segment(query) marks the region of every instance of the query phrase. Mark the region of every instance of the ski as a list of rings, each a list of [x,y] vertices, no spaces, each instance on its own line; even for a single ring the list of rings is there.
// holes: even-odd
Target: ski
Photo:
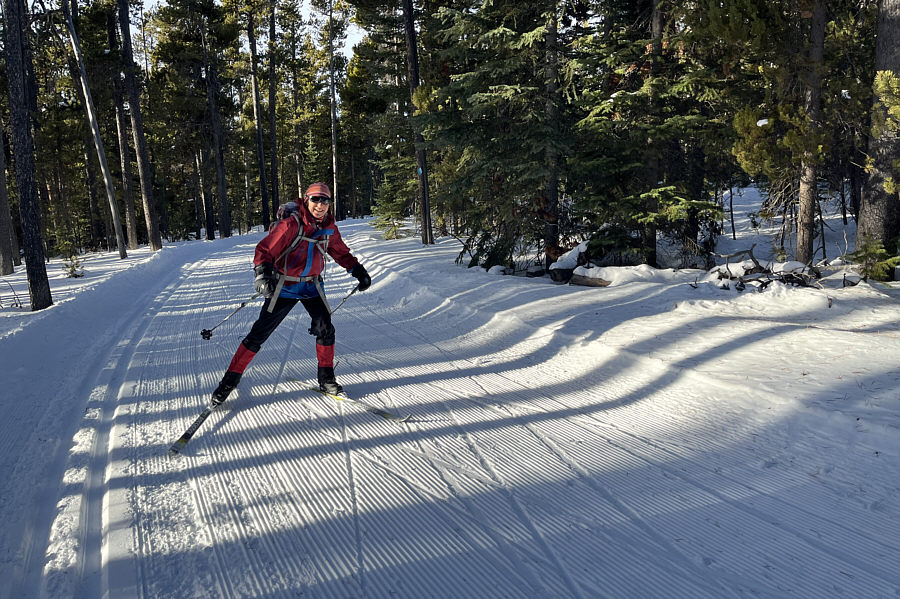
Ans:
[[[218,404],[210,403],[199,415],[195,420],[175,443],[169,448],[169,455],[172,456],[178,455],[185,447],[195,433],[210,415],[218,406]]]
[[[317,387],[310,387],[311,390],[339,401],[345,401],[351,403],[357,404],[368,412],[389,420],[397,422],[408,422],[412,418],[410,414],[402,416],[388,411],[359,400],[351,398],[345,395],[337,394],[333,394],[322,390]]]

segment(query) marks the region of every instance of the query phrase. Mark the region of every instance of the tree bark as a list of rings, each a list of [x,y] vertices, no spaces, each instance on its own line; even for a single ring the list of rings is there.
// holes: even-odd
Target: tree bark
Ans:
[[[130,152],[124,105],[122,84],[119,73],[117,72],[113,74],[113,93],[116,121],[117,137],[120,153],[120,163],[126,220],[127,242],[128,249],[135,250],[139,247],[137,235],[134,199],[132,189],[132,176]],[[113,52],[118,51],[118,44],[114,12],[109,12],[108,17],[108,41],[110,48]]]
[[[204,216],[204,223],[206,231],[206,239],[210,241],[215,240],[215,221],[212,203],[207,192],[204,169],[206,162],[203,148],[202,147],[195,152],[195,158],[196,178],[198,194],[200,199]]]
[[[86,183],[89,199],[92,239],[99,248],[101,241],[99,240],[107,235],[107,230],[105,218],[100,209],[96,189],[96,183],[97,179],[93,161],[91,157],[91,147],[93,143],[89,127],[82,129],[82,144],[85,161],[85,169]],[[74,56],[68,56],[66,60],[70,76],[74,83],[80,80],[80,71]],[[76,84],[76,92],[82,107],[87,106],[82,87]],[[73,9],[73,22],[77,27],[78,20],[77,3]],[[88,111],[84,108],[86,116]]]
[[[858,248],[865,238],[881,243],[890,254],[897,253],[897,241],[900,231],[900,172],[892,165],[900,156],[900,132],[896,127],[885,123],[869,140],[868,153],[873,162],[866,181],[861,200],[857,241]],[[876,73],[892,73],[894,77],[900,77],[900,0],[880,0],[879,5],[875,63]],[[883,119],[885,110],[884,100],[876,94],[873,103],[873,123]],[[893,180],[893,187],[888,183]],[[882,118],[877,120],[874,115]]]
[[[250,169],[246,151],[242,146],[241,153],[244,170],[244,213],[245,217],[246,233],[249,233],[251,225],[251,202],[250,179]]]
[[[262,120],[258,76],[258,57],[257,53],[254,16],[252,9],[248,14],[248,39],[251,55],[251,84],[253,96],[254,121],[257,146],[257,159],[261,193],[263,225],[264,229],[268,230],[270,219],[269,204],[266,177],[265,156],[263,140]]]
[[[28,17],[23,0],[7,0],[2,3],[6,33],[5,48],[7,65],[12,137],[20,213],[22,223],[27,277],[32,311],[44,309],[53,303],[45,265],[37,202],[37,189],[35,181],[34,143],[31,128],[31,118],[27,96],[30,83],[26,74],[34,71],[26,64],[31,58],[26,56],[24,35],[28,28],[27,21]]]
[[[13,239],[14,229],[10,210],[6,180],[6,160],[3,141],[3,129],[2,122],[0,122],[0,276],[14,273],[14,259],[19,247],[13,245]]]
[[[206,74],[206,86],[208,107],[210,115],[210,126],[212,133],[213,152],[216,170],[216,185],[219,214],[219,223],[220,237],[226,238],[231,236],[231,221],[227,195],[227,185],[225,169],[224,144],[224,136],[217,99],[220,90],[216,58],[209,50],[206,40],[205,23],[201,28],[201,34]]]
[[[663,15],[662,0],[653,0],[651,15],[651,76],[656,76],[660,69],[662,58]],[[659,140],[654,138],[652,134],[647,139],[646,159],[646,172],[648,188],[652,190],[658,187],[660,179],[660,173]],[[652,222],[644,225],[642,231],[642,249],[643,261],[654,268],[657,264],[657,226]],[[659,209],[658,201],[651,198],[647,202],[644,208],[648,213],[656,213]],[[655,110],[658,100],[652,92],[649,99],[651,106],[651,110]]]
[[[270,6],[268,51],[269,83],[268,89],[269,95],[269,103],[268,110],[269,114],[270,146],[271,199],[273,208],[273,215],[277,212],[279,201],[278,153],[276,119],[276,77],[277,77],[275,56],[276,52],[276,6],[277,0],[271,0]]]
[[[558,49],[558,23],[557,4],[554,0],[552,4],[552,13],[549,17],[544,38],[545,44],[545,59],[544,72],[546,99],[545,104],[545,114],[550,132],[545,151],[545,162],[548,169],[548,175],[544,190],[547,202],[544,229],[545,269],[549,269],[554,259],[555,249],[559,243],[558,209],[559,203],[559,170],[560,154],[554,143],[559,135],[559,107],[558,78],[559,72]]]
[[[142,202],[151,250],[156,251],[162,248],[162,243],[159,225],[159,219],[153,195],[152,173],[150,160],[145,137],[140,102],[140,95],[135,73],[137,68],[134,62],[130,29],[129,0],[118,0],[119,24],[122,40],[122,60],[126,94],[127,94],[141,190]]]
[[[433,244],[434,240],[431,216],[428,183],[428,171],[426,151],[424,145],[424,139],[417,126],[413,124],[417,170],[417,198],[421,210],[422,244]],[[403,0],[403,9],[407,54],[408,79],[410,91],[410,107],[411,113],[415,110],[414,98],[416,89],[420,86],[417,41],[413,4],[412,0]]]
[[[299,78],[297,64],[297,51],[296,42],[292,42],[292,78],[293,84],[291,88],[292,99],[293,131],[294,158],[295,162],[297,193],[297,198],[302,198],[303,194],[302,180],[303,176],[303,172],[302,135],[299,120],[297,117],[299,110]]]
[[[337,127],[335,82],[333,37],[333,0],[330,0],[328,21],[329,29],[328,43],[329,61],[330,91],[331,132],[332,140],[332,161],[333,177],[332,198],[334,219],[341,220],[341,213],[338,196]]]
[[[85,108],[88,120],[93,133],[94,142],[106,186],[106,190],[115,229],[118,249],[121,260],[128,257],[113,185],[100,132],[95,110],[88,84],[81,48],[74,26],[68,0],[64,0],[62,4],[65,17],[69,28],[70,40],[79,70],[79,78],[85,102]]]
[[[101,212],[97,194],[96,184],[97,178],[93,162],[91,159],[91,149],[92,141],[87,129],[82,129],[82,150],[85,160],[85,184],[88,194],[92,239],[92,244],[96,247],[101,247],[101,238],[106,237],[105,220]]]
[[[805,107],[809,124],[809,136],[813,145],[818,138],[821,126],[821,72],[824,61],[825,13],[823,0],[814,0],[810,35],[809,66],[806,74]],[[814,259],[813,239],[815,234],[815,220],[818,201],[817,178],[817,154],[813,147],[808,147],[803,154],[800,177],[796,260],[809,265]]]

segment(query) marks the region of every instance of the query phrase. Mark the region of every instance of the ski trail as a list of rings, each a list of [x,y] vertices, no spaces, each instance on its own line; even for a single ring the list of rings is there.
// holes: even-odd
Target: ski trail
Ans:
[[[280,596],[298,585],[309,585],[340,580],[349,573],[342,560],[293,559],[298,547],[307,546],[301,530],[293,531],[298,512],[310,521],[328,520],[333,505],[307,492],[300,502],[293,501],[297,481],[309,480],[309,468],[297,468],[293,460],[285,463],[273,462],[266,456],[295,453],[294,447],[315,446],[315,442],[288,441],[297,435],[296,427],[280,418],[269,402],[278,400],[271,391],[260,394],[254,382],[271,376],[281,362],[261,356],[247,372],[241,386],[211,418],[189,446],[182,460],[163,462],[167,467],[174,463],[182,474],[176,478],[189,488],[182,493],[184,505],[196,505],[190,524],[206,551],[212,558],[194,558],[195,551],[182,551],[179,567],[150,550],[143,560],[144,573],[140,579],[155,581],[145,592],[150,595],[168,594],[164,589],[173,589],[172,581],[158,575],[177,567],[187,569],[192,562],[218,579],[218,593],[229,596],[268,595]],[[215,348],[214,355],[201,358],[195,351],[193,363],[179,377],[187,377],[186,388],[211,389],[230,357],[231,349],[199,345]],[[142,531],[145,546],[153,545],[158,527],[148,521],[137,525]],[[333,537],[319,534],[311,545],[300,554],[313,555]],[[205,399],[196,399],[179,409],[188,421]],[[176,436],[183,424],[176,419],[166,437]],[[338,589],[347,587],[342,582],[330,592],[332,597],[344,596]],[[157,539],[156,544],[176,548],[170,539]],[[316,479],[323,481],[334,478],[339,469]],[[138,419],[134,430],[146,427]],[[241,464],[241,469],[232,469],[228,464]],[[197,589],[182,594],[198,596]],[[274,336],[269,344],[278,345]]]
[[[883,561],[884,551],[895,552],[898,548],[883,544],[881,540],[863,536],[856,530],[839,522],[828,522],[840,530],[843,537],[839,551],[822,542],[791,523],[797,518],[788,514],[793,511],[804,514],[810,519],[819,519],[816,514],[784,500],[777,495],[771,495],[771,501],[782,506],[778,511],[786,511],[783,518],[778,517],[748,506],[741,502],[742,497],[757,495],[761,497],[768,495],[764,490],[720,471],[711,471],[702,467],[703,460],[694,461],[701,474],[700,478],[670,467],[666,463],[684,458],[682,454],[667,448],[645,436],[638,435],[612,422],[584,412],[580,411],[571,418],[572,424],[587,430],[600,423],[608,432],[604,435],[611,444],[641,460],[660,468],[670,476],[679,478],[713,497],[719,502],[730,505],[750,516],[789,532],[807,544],[832,557],[851,564],[861,571],[900,587],[900,580],[887,565],[881,569],[877,564]],[[502,374],[491,374],[503,380],[504,384],[518,388],[524,392],[528,389],[515,380]],[[743,488],[744,492],[722,493],[716,490],[722,480],[727,481],[727,487],[732,489]],[[622,442],[626,438],[647,447],[646,452]],[[541,395],[542,399],[562,407],[570,407],[547,395]],[[507,405],[529,412],[518,403],[508,401]],[[614,431],[624,439],[616,440],[608,433]],[[485,395],[490,395],[490,390],[479,384]],[[854,547],[852,552],[847,551],[847,547]],[[710,482],[701,482],[707,477]],[[882,548],[873,547],[873,542]],[[689,377],[697,376],[688,372]],[[647,531],[657,536],[654,531]]]
[[[643,521],[639,514],[623,505],[608,491],[596,483],[590,473],[569,456],[547,435],[539,431],[532,425],[526,422],[522,426],[559,461],[574,472],[585,483],[643,532],[644,536],[678,557],[674,563],[681,562],[681,568],[667,572],[686,581],[707,574],[697,569],[692,562],[680,557],[680,553]],[[475,455],[496,488],[501,489],[510,497],[510,501],[521,521],[528,526],[538,545],[551,562],[563,573],[563,582],[568,578],[573,588],[569,589],[573,596],[580,596],[571,578],[558,555],[545,540],[535,524],[533,518],[529,516],[519,500],[515,497],[510,484],[503,481],[496,469],[465,430],[465,426],[454,414],[454,423],[460,435],[465,438],[470,450]],[[432,383],[424,384],[434,388],[440,394],[445,395],[449,393],[458,400],[473,404],[498,414],[506,419],[513,415],[506,410],[488,403],[479,401],[468,395],[450,392]],[[403,369],[392,369],[376,358],[369,356],[371,360],[380,363],[382,372],[396,370],[402,373]],[[453,415],[454,411],[447,403],[445,399],[440,402],[448,412]],[[692,590],[688,596],[693,597],[702,596],[698,590]],[[600,592],[606,597],[606,593],[593,589],[594,594]],[[725,596],[718,594],[706,595],[712,597]],[[666,581],[659,581],[659,585],[664,585]]]
[[[397,302],[356,302],[338,313],[340,380],[355,398],[415,417],[405,424],[381,419],[350,403],[335,401],[304,388],[316,365],[306,312],[297,308],[267,342],[228,401],[212,414],[179,458],[168,458],[167,448],[201,410],[261,305],[252,304],[218,328],[210,341],[199,339],[200,328],[216,323],[248,295],[250,240],[198,245],[183,266],[172,268],[132,295],[109,345],[84,349],[102,368],[82,376],[72,392],[88,398],[87,411],[75,421],[70,451],[57,458],[60,503],[40,503],[46,546],[31,542],[31,566],[18,576],[14,589],[44,597],[324,598],[445,597],[451,598],[624,597],[813,599],[842,596],[893,597],[900,583],[892,564],[898,544],[884,529],[892,511],[851,505],[845,522],[838,518],[842,487],[781,463],[815,446],[786,438],[790,431],[768,426],[774,417],[741,412],[737,403],[708,427],[718,394],[736,392],[736,384],[697,377],[627,346],[608,348],[595,337],[565,335],[566,310],[552,311],[550,293],[485,278],[474,292],[450,290],[445,298],[431,292],[425,281]],[[373,274],[422,256],[413,252],[371,260]],[[528,302],[538,324],[491,308]],[[605,302],[641,300],[633,290]],[[335,295],[354,281],[336,280]]]
[[[152,321],[152,316],[140,314],[170,295],[179,278],[176,273],[174,282],[165,287],[169,279],[164,278],[155,285],[145,286],[143,292],[135,298],[134,306],[107,326],[116,332],[116,343],[111,348],[103,345],[104,335],[97,334],[95,346],[88,346],[85,352],[97,364],[103,364],[102,368],[89,371],[97,373],[83,379],[74,391],[75,395],[88,397],[80,427],[73,437],[74,444],[57,469],[62,475],[61,499],[54,509],[55,515],[48,510],[53,504],[45,501],[36,521],[46,523],[47,528],[36,533],[31,541],[29,570],[17,584],[22,588],[40,589],[39,594],[44,597],[66,596],[75,593],[85,596],[100,596],[104,566],[102,529],[104,525],[105,477],[108,460],[109,433],[116,407],[126,383],[126,374],[135,357],[135,344],[144,336]],[[35,542],[43,538],[45,543]]]
[[[362,596],[366,596],[366,572],[364,564],[364,554],[360,528],[360,518],[358,500],[357,496],[358,492],[354,474],[352,443],[348,435],[348,425],[341,405],[338,409],[340,432],[336,439],[340,444],[343,456],[347,479],[346,484],[350,499],[351,514],[355,546],[354,551],[356,562],[355,573]],[[299,302],[292,311],[296,318],[286,342],[281,361],[272,386],[273,397],[279,385],[283,382],[285,369],[292,355],[298,350],[295,346],[295,340],[298,330],[306,327],[309,317]]]
[[[621,451],[629,452],[647,466],[658,468],[668,477],[677,477],[701,493],[708,494],[711,502],[727,505],[742,512],[747,516],[762,523],[767,527],[785,528],[782,520],[755,509],[748,508],[740,501],[716,492],[714,488],[703,484],[671,467],[665,465],[674,458],[684,459],[683,454],[655,455],[637,452],[630,445],[622,445],[605,435],[605,442],[609,443]],[[788,531],[795,536],[809,548],[814,548],[857,569],[890,584],[895,584],[896,578],[884,570],[869,566],[864,561],[853,558],[847,554],[845,550],[836,551],[824,543],[820,543],[808,534],[798,533],[795,527],[787,527]],[[612,503],[621,511],[626,514],[643,530],[645,535],[666,546],[673,555],[681,555],[680,551],[674,548],[671,542],[666,540],[652,527],[644,523],[643,518],[634,509],[616,500],[614,495],[606,493],[605,497],[607,501]],[[571,406],[561,403],[547,395],[537,393],[541,398],[552,402],[568,411],[574,412],[570,417],[573,423],[579,422],[579,426],[596,434],[596,426],[587,425],[579,420],[586,419],[597,421],[596,417],[577,409],[573,411]],[[566,452],[559,450],[560,446],[543,432],[537,432],[529,425],[535,436],[544,442],[555,446],[560,457],[583,475],[590,472],[580,466],[579,462],[566,456]],[[704,574],[707,579],[713,571],[698,568],[695,561],[681,558],[682,563],[686,568],[686,573],[691,575]],[[434,347],[447,358],[447,363],[458,369],[459,359],[426,339],[426,344]],[[755,582],[745,575],[740,575],[735,572],[729,572],[728,576],[733,586],[735,578],[743,580],[744,588],[753,588]],[[886,554],[878,554],[868,550],[864,545],[859,545],[861,549],[877,561]],[[473,381],[480,389],[480,393],[473,394],[476,396],[486,394],[493,395],[482,386],[473,377]],[[652,444],[651,440],[632,434],[633,439],[641,444]],[[543,410],[529,406],[523,413],[540,414]],[[415,328],[407,327],[404,332],[422,339]],[[703,568],[707,568],[714,562],[703,557]],[[603,420],[599,420],[608,431],[614,426]],[[513,381],[508,376],[498,375],[507,383]],[[513,387],[527,390],[524,386],[516,381]],[[879,582],[870,590],[874,593],[878,593]],[[457,394],[462,399],[472,399],[470,395]],[[390,334],[379,328],[378,335]],[[598,493],[604,489],[593,484]],[[407,371],[404,373],[411,377],[416,375]],[[527,394],[534,396],[534,391],[529,389]],[[390,324],[387,320],[378,316],[381,321]],[[397,369],[398,374],[404,374],[403,369]],[[754,493],[764,496],[757,488]],[[514,401],[509,403],[514,406],[520,406]],[[378,364],[384,370],[384,362]],[[589,475],[585,480],[594,480]],[[753,523],[744,525],[753,528]],[[483,406],[491,406],[494,404],[486,403]],[[490,372],[486,376],[492,378]],[[852,533],[849,538],[856,537]],[[504,396],[510,395],[504,391]],[[372,360],[371,355],[366,358]],[[400,342],[394,345],[401,346]],[[616,427],[621,430],[629,430]],[[775,497],[775,501],[780,501]]]
[[[364,554],[360,528],[360,515],[357,485],[354,475],[353,462],[351,450],[351,444],[348,438],[347,427],[343,412],[343,405],[339,408],[341,416],[341,443],[344,455],[348,479],[347,483],[350,495],[351,513],[355,542],[355,553],[357,565],[357,574],[362,595],[366,597],[366,577],[364,563]]]
[[[273,587],[285,587],[284,575],[302,578],[301,572],[285,563],[283,569],[272,567],[273,556],[283,551],[276,538],[265,525],[267,514],[258,501],[243,494],[243,480],[238,480],[226,471],[216,469],[203,478],[204,485],[195,476],[187,476],[197,508],[197,521],[210,532],[212,550],[216,557],[217,570],[224,591],[230,596],[261,595],[271,591]],[[248,417],[247,410],[253,408],[253,398],[241,397],[235,391],[234,398],[222,406],[223,413],[215,419],[208,432],[221,431],[234,417]],[[243,453],[229,445],[214,448],[223,458],[236,461],[245,458]],[[261,476],[256,482],[260,492],[250,497],[265,497],[272,488],[271,480]],[[198,465],[209,466],[211,461],[204,451],[200,456],[187,455],[188,461],[195,461]],[[229,357],[228,351],[224,347],[220,354],[224,354],[220,367],[223,371]],[[211,385],[196,379],[194,387],[212,389]],[[203,369],[199,360],[192,370],[197,373]],[[207,378],[217,379],[214,369]],[[262,447],[270,447],[266,441],[260,440]]]
[[[391,474],[395,480],[421,494],[427,495],[436,505],[449,511],[443,514],[442,518],[446,525],[455,529],[461,534],[465,534],[469,544],[476,546],[481,542],[477,538],[482,533],[486,534],[493,544],[502,550],[506,558],[506,565],[500,564],[492,555],[488,554],[489,561],[494,564],[493,568],[495,572],[506,570],[511,567],[514,574],[519,576],[527,586],[522,588],[544,589],[543,594],[548,595],[552,594],[551,590],[528,570],[516,566],[520,559],[502,533],[489,523],[490,519],[466,498],[466,494],[452,478],[445,475],[444,470],[451,470],[465,478],[477,477],[482,484],[486,484],[496,491],[502,491],[502,485],[494,480],[477,474],[469,470],[463,471],[454,464],[436,458],[421,447],[421,439],[416,435],[414,441],[419,450],[412,450],[399,443],[393,444],[392,451],[401,451],[428,462],[435,474],[443,480],[453,499],[462,503],[464,507],[457,507],[447,501],[448,497],[412,479],[389,461],[381,457],[376,452],[357,447],[355,455],[376,467]],[[354,428],[348,426],[341,429],[357,445],[364,444],[366,439],[363,435],[353,435]],[[526,555],[529,560],[533,561],[538,559],[537,555],[531,552],[525,547],[518,546],[515,550]],[[477,532],[468,531],[460,518],[464,518],[476,526]],[[411,422],[405,426],[416,429]],[[361,414],[361,418],[368,420],[368,416]],[[386,428],[397,426],[388,423]]]
[[[187,550],[193,542],[216,546],[216,530],[202,530],[190,519],[165,509],[166,502],[172,500],[184,506],[195,506],[196,513],[203,513],[211,509],[191,485],[191,479],[180,475],[176,463],[169,459],[164,451],[158,452],[152,449],[172,443],[170,436],[141,428],[140,422],[158,420],[165,398],[173,393],[181,396],[181,389],[198,389],[192,360],[171,360],[169,333],[174,330],[189,331],[195,330],[197,318],[212,310],[210,306],[184,310],[181,306],[192,305],[184,299],[193,295],[192,283],[210,264],[204,259],[187,268],[184,281],[158,310],[154,311],[157,326],[139,342],[138,350],[144,357],[143,364],[136,366],[137,378],[146,382],[130,390],[120,402],[115,430],[117,435],[114,450],[127,450],[128,460],[117,462],[112,471],[110,501],[111,524],[107,544],[110,563],[107,586],[109,596],[127,595],[135,588],[143,596],[156,596],[154,583],[160,568],[173,563],[166,555],[156,556],[155,549],[167,547]],[[222,568],[211,567],[210,555],[201,555],[184,558],[184,567],[196,573],[182,580],[174,579],[180,594],[188,596],[198,584],[206,587],[216,596],[233,597],[227,579],[218,575]],[[146,477],[160,477],[165,483],[160,487],[141,485],[140,480]],[[159,376],[156,363],[165,370],[174,365],[176,375],[170,379]],[[134,547],[134,560],[125,556],[133,551],[129,547]],[[178,538],[179,527],[187,538]],[[134,520],[131,526],[116,526]]]
[[[480,448],[478,443],[469,432],[464,422],[457,415],[455,410],[444,401],[440,403],[453,420],[453,424],[458,434],[464,441],[468,449],[476,458],[478,463],[489,478],[494,484],[494,488],[501,491],[512,509],[512,512],[523,525],[544,556],[544,560],[553,566],[571,596],[576,597],[583,597],[581,592],[557,554],[548,543],[521,502],[510,484],[504,481],[490,459]],[[381,364],[383,370],[398,370],[388,368],[380,359],[370,356],[370,359]],[[379,334],[392,338],[389,334],[379,330]],[[398,342],[398,347],[403,344]]]

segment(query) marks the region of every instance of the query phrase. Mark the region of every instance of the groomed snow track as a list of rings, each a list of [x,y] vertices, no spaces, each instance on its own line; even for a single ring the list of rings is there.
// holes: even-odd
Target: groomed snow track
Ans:
[[[37,322],[20,334],[60,334],[45,350],[57,366],[30,387],[38,407],[21,407],[23,436],[0,447],[6,456],[23,449],[13,472],[45,482],[6,493],[2,506],[10,511],[42,497],[27,519],[10,523],[1,596],[144,598],[502,598],[894,598],[900,596],[897,488],[870,488],[849,455],[839,478],[827,474],[826,441],[798,434],[783,403],[759,406],[784,388],[748,390],[743,377],[713,380],[702,370],[740,349],[713,347],[693,355],[662,359],[653,351],[680,353],[661,339],[655,349],[611,329],[626,321],[647,323],[673,307],[666,285],[635,285],[599,290],[460,272],[452,263],[456,248],[451,241],[429,249],[410,242],[377,242],[364,224],[347,225],[345,235],[374,277],[373,289],[353,297],[335,316],[339,380],[357,398],[413,418],[407,423],[389,421],[307,390],[316,368],[307,317],[300,306],[263,348],[228,401],[210,417],[179,458],[166,451],[202,408],[261,304],[251,304],[204,341],[198,332],[218,321],[252,293],[249,265],[256,236],[174,247],[89,293],[57,308],[98,323],[94,338],[72,339]],[[25,435],[29,426],[58,430],[61,438],[40,459],[41,442]],[[332,264],[328,295],[343,298],[353,283]],[[879,463],[886,481],[897,472],[896,455]],[[782,342],[748,328],[747,343]]]

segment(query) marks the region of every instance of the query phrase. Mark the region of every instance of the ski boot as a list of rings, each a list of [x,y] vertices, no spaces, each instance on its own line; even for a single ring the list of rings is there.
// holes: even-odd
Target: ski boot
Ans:
[[[231,371],[227,371],[218,386],[212,394],[212,403],[217,406],[224,402],[228,396],[237,386],[241,378],[241,373]]]
[[[337,395],[342,393],[343,387],[336,382],[334,371],[334,367],[326,367],[318,366],[318,381],[320,391],[333,395]]]

